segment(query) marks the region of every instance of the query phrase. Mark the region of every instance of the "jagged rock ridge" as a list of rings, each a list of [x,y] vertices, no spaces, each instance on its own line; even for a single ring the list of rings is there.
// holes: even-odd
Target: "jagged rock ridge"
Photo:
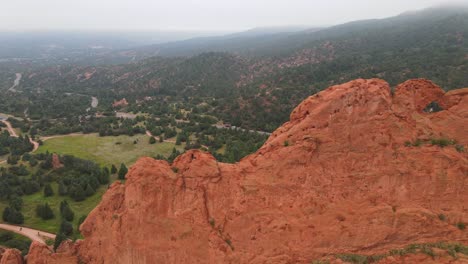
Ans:
[[[359,80],[331,87],[307,99],[292,112],[290,120],[274,132],[261,149],[236,164],[220,164],[209,154],[191,150],[177,158],[173,164],[143,157],[130,170],[125,184],[114,183],[80,228],[85,239],[75,245],[63,244],[58,254],[52,254],[44,246],[34,243],[27,263],[198,263],[308,263],[317,258],[338,253],[376,254],[413,243],[444,241],[468,243],[468,231],[458,229],[454,224],[468,221],[468,157],[462,148],[468,144],[468,88],[445,92],[428,80],[410,80],[398,86],[393,93],[385,81],[377,79]],[[436,112],[423,111],[431,102],[436,102],[444,110]],[[441,139],[447,140],[451,143],[444,148],[431,144]],[[442,213],[446,217],[443,222],[439,217]]]

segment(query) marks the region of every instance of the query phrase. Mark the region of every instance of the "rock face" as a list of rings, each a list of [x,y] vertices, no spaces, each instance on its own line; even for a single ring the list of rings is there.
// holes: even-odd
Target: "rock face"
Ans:
[[[114,101],[112,105],[114,108],[119,107],[129,106],[127,105],[129,104],[128,101],[125,99],[127,98],[124,98],[118,101]]]
[[[62,243],[55,254],[47,245],[34,241],[31,245],[27,259],[27,264],[70,264],[74,263],[78,264],[79,262],[78,254],[77,249],[80,244],[74,245],[69,241],[66,241]]]
[[[126,184],[114,183],[104,196],[102,202],[90,214],[80,229],[85,238],[74,252],[82,263],[309,263],[315,259],[338,253],[378,254],[410,244],[443,241],[468,243],[468,230],[460,230],[454,224],[468,222],[468,155],[463,149],[468,145],[468,88],[445,93],[430,81],[412,80],[399,85],[393,93],[385,81],[377,79],[366,80],[360,79],[341,85],[333,86],[307,99],[292,112],[290,120],[274,132],[260,150],[236,164],[218,163],[211,155],[197,151],[190,151],[177,158],[173,164],[143,157],[128,171]],[[58,254],[32,252],[29,260],[59,258]],[[422,110],[431,102],[437,102],[444,110],[428,114]],[[401,258],[386,259],[383,263],[399,263],[405,260]],[[442,147],[435,145],[441,139],[447,139],[448,146]]]
[[[23,264],[23,258],[20,251],[16,249],[6,249],[2,255],[1,257],[0,264]]]

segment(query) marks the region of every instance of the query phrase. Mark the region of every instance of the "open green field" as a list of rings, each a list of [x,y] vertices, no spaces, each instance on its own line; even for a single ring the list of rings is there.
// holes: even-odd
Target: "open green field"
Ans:
[[[145,156],[154,157],[159,154],[167,157],[171,154],[174,147],[179,150],[183,149],[184,145],[177,146],[173,143],[167,142],[153,144],[149,144],[149,137],[145,135],[128,136],[124,135],[114,137],[110,136],[106,137],[100,137],[96,134],[88,134],[84,135],[76,135],[62,136],[46,140],[42,146],[37,150],[37,153],[44,153],[48,151],[51,153],[56,153],[60,155],[68,154],[80,158],[94,161],[102,166],[109,166],[114,164],[118,167],[121,162],[128,166],[133,164],[139,158]],[[21,211],[24,216],[24,226],[53,233],[57,233],[60,227],[61,219],[59,208],[61,201],[67,200],[75,215],[73,222],[73,227],[76,231],[78,221],[81,216],[86,215],[97,206],[106,190],[106,186],[100,187],[95,194],[80,202],[76,202],[68,196],[58,196],[58,184],[54,182],[51,185],[55,194],[49,197],[44,197],[43,190],[31,195],[22,195],[23,207]],[[54,211],[55,218],[48,220],[44,220],[36,215],[36,207],[47,202]],[[0,201],[0,213],[8,205],[8,201]],[[28,163],[20,162],[20,164],[24,164],[33,174],[37,168],[31,168]],[[116,175],[112,175],[111,181],[115,180]],[[3,165],[8,166],[5,162]]]
[[[113,137],[114,136],[100,137],[96,134],[86,134],[88,135],[66,136],[54,138],[45,141],[43,145],[39,147],[37,153],[44,153],[48,151],[51,153],[57,153],[61,155],[66,154],[72,155],[80,158],[94,161],[99,164],[105,166],[109,166],[113,164],[118,165],[121,163],[128,165],[132,165],[140,157],[146,156],[153,157],[159,154],[167,157],[171,154],[175,144],[167,142],[153,144],[149,144],[149,137],[145,135],[128,136],[124,135]],[[177,149],[182,150],[183,146],[176,146]]]

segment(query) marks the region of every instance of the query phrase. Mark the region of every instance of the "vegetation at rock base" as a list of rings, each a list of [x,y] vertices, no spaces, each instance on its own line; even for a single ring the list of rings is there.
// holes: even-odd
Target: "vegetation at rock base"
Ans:
[[[29,250],[30,245],[32,241],[28,238],[20,235],[13,232],[4,230],[0,230],[0,245],[6,247],[11,248],[15,248],[21,251],[21,252],[23,256],[27,254]]]
[[[440,242],[436,243],[416,244],[409,245],[401,249],[397,249],[391,250],[388,253],[368,256],[369,255],[349,254],[339,254],[335,255],[335,257],[347,263],[362,264],[375,263],[387,257],[392,256],[404,256],[409,254],[422,253],[434,258],[436,255],[433,250],[435,248],[446,250],[449,255],[456,259],[458,258],[458,254],[462,254],[468,256],[468,247],[464,245],[457,243],[453,243]]]

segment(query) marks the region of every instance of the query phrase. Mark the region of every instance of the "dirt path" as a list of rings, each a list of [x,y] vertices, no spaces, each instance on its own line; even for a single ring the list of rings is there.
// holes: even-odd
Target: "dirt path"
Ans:
[[[239,130],[245,132],[256,133],[258,134],[270,136],[272,134],[269,132],[254,130],[250,130],[234,126],[228,126],[216,124],[213,126],[219,129],[224,129]]]
[[[43,141],[49,140],[51,139],[64,137],[71,136],[82,136],[85,134],[79,133],[70,133],[72,134],[56,135],[44,137],[39,138]]]
[[[7,127],[7,129],[12,137],[19,137],[16,132],[13,128],[10,122],[9,122],[5,120],[0,121],[5,124]],[[39,143],[35,141],[31,138],[29,138],[30,143],[33,144],[33,150],[30,152],[35,152],[39,147]],[[4,162],[5,161],[1,162],[0,163],[0,164]]]
[[[7,126],[8,133],[9,132],[11,137],[19,137],[15,130],[14,129],[9,121],[3,120],[5,121],[1,121]]]
[[[22,77],[22,74],[20,73],[16,73],[16,80],[15,78],[13,86],[8,89],[8,91],[12,92],[16,92],[17,90],[15,89],[19,84]]]
[[[5,120],[0,121],[3,123],[7,126],[7,127],[8,132],[9,130],[10,136],[14,137],[18,137],[17,133],[16,132],[13,128],[10,122]]]
[[[150,131],[147,130],[146,133],[146,135],[150,137],[154,137],[158,142],[160,138],[157,136],[153,136]],[[170,140],[164,139],[163,142],[166,142],[175,144],[177,142],[174,140]]]
[[[39,147],[39,143],[35,141],[31,138],[29,138],[30,143],[34,145],[32,146],[34,146],[32,151],[31,151],[32,153],[36,151]]]
[[[154,137],[157,141],[159,141],[159,137],[155,136],[152,135],[150,131],[147,130],[146,133],[146,135],[150,137]],[[174,140],[165,140],[167,139],[163,140],[163,142],[166,142],[175,144],[177,142]],[[207,149],[209,149],[208,146],[202,145],[200,146],[203,147]]]
[[[55,239],[55,235],[50,233],[25,227],[18,226],[7,224],[0,224],[0,229],[8,230],[13,232],[27,237],[34,241],[36,241],[45,244],[47,239]]]

